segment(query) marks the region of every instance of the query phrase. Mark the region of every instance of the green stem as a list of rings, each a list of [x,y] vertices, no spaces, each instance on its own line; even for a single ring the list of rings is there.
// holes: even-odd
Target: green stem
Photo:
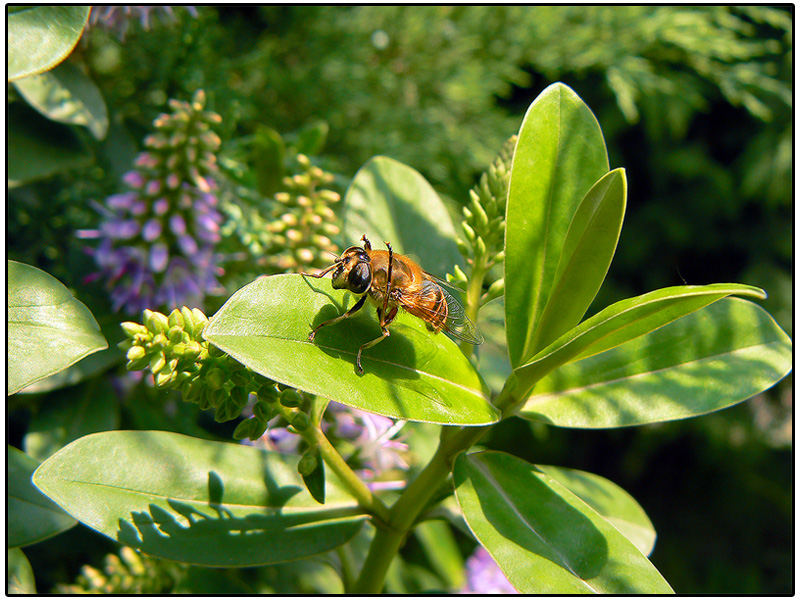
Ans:
[[[455,457],[478,441],[492,426],[474,427],[446,428],[442,433],[437,451],[422,472],[410,484],[389,511],[389,516],[385,527],[378,527],[359,577],[353,588],[353,594],[376,594],[381,592],[387,571],[394,557],[400,549],[408,533],[421,513],[438,489],[440,484],[450,471]],[[513,406],[516,400],[513,393],[516,386],[515,380],[512,375],[495,401],[495,405],[502,410],[509,406]]]
[[[325,463],[338,477],[343,485],[363,508],[367,510],[381,522],[386,522],[389,517],[388,507],[378,498],[374,495],[364,482],[358,477],[323,433],[319,426],[311,424],[300,433],[309,445],[318,446],[322,458]],[[277,408],[281,415],[290,423],[297,410],[285,407],[278,403]]]
[[[465,314],[473,323],[477,323],[478,312],[480,307],[480,301],[486,270],[486,260],[485,256],[476,257],[470,270],[465,298]],[[469,356],[474,348],[469,342],[464,341],[459,345],[463,353]]]

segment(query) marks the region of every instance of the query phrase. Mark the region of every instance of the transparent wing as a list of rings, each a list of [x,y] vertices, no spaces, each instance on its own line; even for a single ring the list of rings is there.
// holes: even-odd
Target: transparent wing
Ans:
[[[415,302],[413,298],[401,298],[400,303],[407,311],[420,317],[432,324],[442,324],[444,330],[459,339],[476,345],[483,343],[484,338],[477,328],[466,315],[461,302],[441,285],[439,281],[426,273],[426,280],[423,281],[421,295],[431,294],[437,298],[440,294],[443,301],[434,304],[435,308],[429,308],[423,303]]]

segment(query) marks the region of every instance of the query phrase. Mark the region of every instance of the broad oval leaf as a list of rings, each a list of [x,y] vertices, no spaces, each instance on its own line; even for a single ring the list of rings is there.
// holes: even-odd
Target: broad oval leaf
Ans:
[[[108,116],[106,106],[100,91],[92,80],[79,68],[69,62],[65,62],[51,70],[17,80],[13,84],[27,102],[43,115],[52,120],[74,125],[86,126],[95,138],[100,140],[105,137],[108,127]]]
[[[22,550],[18,548],[10,548],[7,552],[7,594],[11,595],[34,594],[36,593],[34,576],[32,568],[27,558]]]
[[[75,526],[78,522],[33,486],[30,478],[40,463],[16,448],[8,445],[7,450],[8,469],[7,488],[7,544],[9,548],[34,544]]]
[[[288,561],[326,551],[345,543],[360,529],[367,516],[345,492],[331,473],[327,478],[326,503],[323,507],[308,494],[296,468],[297,458],[242,445],[209,441],[170,432],[146,431],[115,431],[88,435],[73,442],[45,461],[33,475],[35,485],[80,521],[119,542],[155,556],[212,567],[260,565]]]
[[[578,325],[537,354],[532,361],[516,369],[516,374],[521,385],[527,390],[544,375],[562,364],[597,354],[636,338],[721,299],[734,294],[762,299],[767,295],[759,288],[738,284],[711,284],[702,286],[676,286],[665,288],[614,303]]]
[[[562,334],[578,324],[596,295],[606,275],[615,251],[622,226],[626,202],[626,181],[624,169],[615,169],[605,175],[587,192],[576,211],[566,235],[550,293],[537,325],[535,347],[540,348],[550,343]]]
[[[87,355],[107,347],[107,343],[90,311],[70,294],[66,287],[46,272],[31,266],[8,260],[8,395],[12,394],[38,380],[48,376],[69,366]]]
[[[623,534],[627,538],[646,556],[650,555],[655,545],[656,533],[652,523],[643,509],[633,497],[615,483],[598,475],[580,470],[554,466],[536,465],[538,469],[554,479],[584,501]]]
[[[7,15],[8,35],[7,77],[9,81],[42,72],[52,68],[67,57],[79,40],[89,16],[90,6],[32,6]]]
[[[426,271],[443,278],[457,264],[463,267],[463,259],[456,244],[456,233],[450,216],[441,199],[425,178],[413,168],[388,157],[378,156],[372,158],[359,169],[345,194],[344,203],[344,232],[348,244],[358,244],[362,235],[366,234],[375,249],[384,249],[384,242],[388,241],[396,252],[414,257]]]
[[[37,381],[19,391],[20,394],[35,393],[42,393],[69,387],[96,376],[124,362],[126,354],[113,344],[112,346],[89,355],[67,368],[43,379]]]
[[[779,382],[792,368],[792,342],[767,312],[751,302],[735,298],[725,298],[637,338],[608,350],[562,366],[549,373],[537,383],[520,412],[520,416],[564,427],[595,428],[617,427],[672,420],[696,416],[725,408],[747,399]]]
[[[670,586],[637,547],[586,502],[545,471],[518,458],[499,452],[481,452],[469,455],[463,454],[456,459],[454,477],[457,498],[470,529],[499,565],[518,592],[529,594],[554,594],[597,593],[613,594],[672,593]]]
[[[354,301],[352,293],[332,289],[330,278],[318,279],[295,275],[278,275],[260,278],[236,292],[212,318],[204,333],[206,339],[248,367],[270,379],[353,407],[399,419],[457,425],[481,425],[498,421],[499,413],[486,399],[487,389],[479,375],[455,343],[444,335],[428,332],[422,321],[407,314],[401,314],[389,327],[391,334],[386,340],[362,353],[363,376],[356,373],[355,359],[359,346],[381,335],[373,308],[364,308],[347,320],[319,330],[313,343],[308,341],[308,335],[313,327],[344,312]]]
[[[521,126],[512,165],[506,211],[505,280],[506,315],[508,348],[512,366],[517,366],[526,361],[545,345],[540,340],[541,317],[551,293],[570,224],[583,197],[608,170],[608,161],[603,136],[595,117],[579,97],[568,86],[558,83],[547,87],[530,106]]]

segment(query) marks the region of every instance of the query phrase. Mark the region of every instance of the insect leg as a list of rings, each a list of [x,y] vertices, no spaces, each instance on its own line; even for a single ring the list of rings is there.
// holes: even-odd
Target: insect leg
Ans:
[[[317,331],[325,326],[334,324],[351,316],[357,311],[362,308],[367,298],[366,294],[361,297],[357,303],[344,313],[334,318],[320,324],[309,333],[308,340],[313,341]]]
[[[364,249],[368,251],[371,250],[371,245],[365,234],[363,234],[361,239],[364,243]]]
[[[394,319],[399,309],[395,306],[388,314],[384,313],[381,315],[380,322],[382,333],[379,337],[363,344],[359,348],[356,359],[357,370],[359,374],[363,374],[363,368],[361,364],[361,356],[363,351],[377,344],[390,335],[390,332],[387,327]]]
[[[329,272],[339,265],[338,261],[326,268],[324,270],[317,274],[304,273],[300,273],[300,275],[315,278],[321,278],[325,276]]]

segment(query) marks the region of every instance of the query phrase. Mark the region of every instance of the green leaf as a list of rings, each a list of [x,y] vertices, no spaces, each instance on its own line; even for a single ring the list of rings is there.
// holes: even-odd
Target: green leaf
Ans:
[[[316,462],[315,468],[309,474],[301,474],[302,478],[307,490],[316,501],[321,504],[325,504],[325,472],[324,463],[318,446],[313,452]]]
[[[51,537],[76,525],[76,521],[31,484],[31,476],[39,465],[37,461],[16,448],[7,446],[7,467],[8,471],[7,486],[7,544],[9,548],[30,545]]]
[[[257,129],[253,137],[252,148],[252,162],[256,176],[257,186],[260,193],[266,196],[270,196],[280,189],[282,180],[285,174],[284,160],[285,156],[285,145],[283,139],[277,131],[261,124]]]
[[[598,475],[574,469],[552,466],[536,465],[538,469],[558,482],[584,501],[609,522],[627,538],[646,556],[652,552],[656,539],[656,533],[650,520],[643,509],[632,496],[616,484]]]
[[[204,333],[206,339],[254,371],[276,381],[353,407],[399,419],[459,425],[480,425],[498,421],[498,412],[486,399],[486,387],[470,362],[446,335],[429,333],[421,320],[403,313],[390,326],[391,336],[362,354],[363,376],[355,371],[355,357],[360,345],[381,336],[374,310],[366,307],[345,321],[319,330],[313,343],[308,341],[308,334],[313,327],[344,312],[354,301],[352,293],[332,289],[330,279],[316,279],[295,275],[278,275],[258,279],[235,293],[211,320]]]
[[[526,361],[545,345],[540,329],[542,316],[552,291],[570,225],[582,199],[599,178],[608,172],[608,160],[601,130],[593,114],[578,96],[567,86],[557,83],[544,90],[531,105],[522,123],[512,165],[506,214],[505,279],[506,315],[508,346],[512,366],[517,366]]]
[[[237,444],[208,441],[169,432],[143,431],[115,431],[88,435],[72,443],[45,461],[33,475],[34,484],[86,525],[119,542],[158,557],[214,567],[249,566],[289,561],[326,551],[345,543],[360,529],[367,516],[343,490],[333,475],[328,476],[327,503],[321,507],[305,490],[296,470],[296,458]]]
[[[114,429],[119,425],[120,413],[117,395],[109,381],[102,380],[61,393],[56,397],[44,404],[39,412],[33,416],[24,439],[24,447],[27,454],[40,461],[45,459],[69,443],[86,434]]]
[[[294,150],[298,153],[301,153],[310,156],[316,155],[320,153],[326,142],[329,131],[329,126],[327,122],[323,121],[316,121],[305,126],[297,133],[293,143]]]
[[[534,347],[539,348],[550,343],[562,334],[578,324],[596,295],[605,277],[614,254],[621,229],[626,206],[626,179],[624,169],[616,169],[603,176],[586,194],[577,209],[567,232],[550,292],[538,322]]]
[[[7,551],[7,584],[6,593],[10,595],[31,594],[36,594],[34,575],[32,568],[27,558],[22,550],[18,548],[12,548]]]
[[[456,459],[454,474],[456,495],[470,529],[495,560],[516,589],[525,594],[624,593],[672,593],[670,586],[637,547],[588,504],[543,470],[512,456],[497,452],[481,452],[469,455],[463,454]]]
[[[19,101],[8,107],[8,163],[7,180],[10,187],[51,176],[60,172],[86,165],[91,161],[91,155],[71,128],[46,119]]]
[[[80,68],[69,62],[64,62],[55,68],[46,72],[16,80],[14,85],[27,102],[43,115],[52,120],[74,125],[86,126],[97,140],[104,140],[108,127],[108,115],[105,103],[99,90],[95,84]]]
[[[345,195],[344,234],[349,243],[356,244],[365,233],[375,249],[383,249],[387,240],[396,253],[413,256],[426,271],[443,278],[446,273],[451,271],[454,264],[463,265],[463,258],[457,248],[455,230],[449,214],[441,199],[424,177],[414,169],[391,158],[380,156],[371,159],[357,172]]]
[[[703,286],[676,286],[665,288],[620,301],[604,309],[572,329],[541,351],[528,363],[516,369],[516,374],[523,389],[528,390],[540,378],[560,365],[601,353],[645,334],[730,295],[735,294],[763,299],[766,295],[760,288],[738,284],[712,284]]]
[[[414,529],[414,534],[421,546],[430,567],[442,580],[448,590],[455,592],[461,589],[464,583],[464,560],[452,530],[446,522],[441,520],[430,520],[418,524]]]
[[[51,69],[67,57],[79,40],[89,16],[90,6],[33,6],[7,15],[8,33],[7,78],[11,81]]]
[[[107,347],[107,343],[90,311],[70,294],[66,287],[53,277],[38,268],[8,260],[8,304],[7,308],[8,324],[8,395],[12,394],[36,381],[68,367],[87,355]]]
[[[769,388],[785,376],[792,368],[792,342],[767,312],[749,301],[733,298],[726,298],[609,350],[562,366],[548,374],[537,383],[521,410],[520,416],[564,427],[591,428],[617,427],[673,420],[700,415],[731,406]]]
[[[87,356],[71,366],[50,376],[35,382],[19,391],[20,394],[33,393],[42,393],[75,385],[85,380],[93,377],[124,361],[126,355],[114,345],[110,347]]]

